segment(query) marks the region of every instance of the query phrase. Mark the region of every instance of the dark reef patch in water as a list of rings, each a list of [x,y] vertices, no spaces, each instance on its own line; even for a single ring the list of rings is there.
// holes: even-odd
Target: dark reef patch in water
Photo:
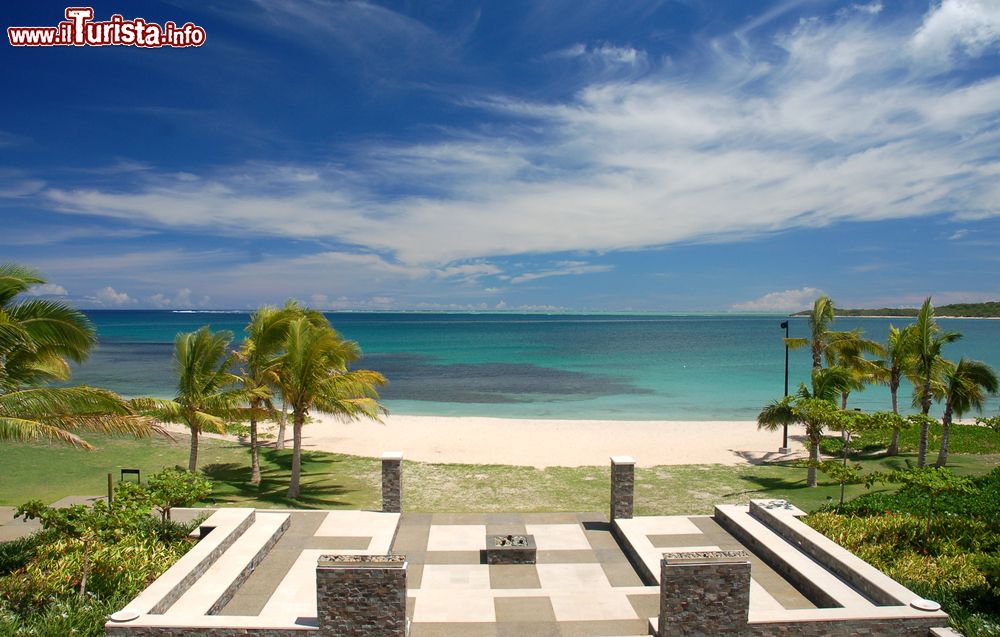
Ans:
[[[557,369],[530,364],[493,363],[461,364],[436,363],[424,356],[406,353],[367,354],[358,366],[379,371],[391,381],[380,393],[385,400],[407,400],[460,403],[523,403],[559,400],[575,400],[626,394],[653,394],[652,390],[636,386],[621,378],[609,375]]]

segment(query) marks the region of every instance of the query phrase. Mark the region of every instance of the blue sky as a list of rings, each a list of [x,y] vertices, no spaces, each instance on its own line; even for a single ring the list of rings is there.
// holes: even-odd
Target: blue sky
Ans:
[[[193,22],[205,28],[208,41],[200,48],[70,47],[0,49],[0,257],[40,268],[51,284],[36,290],[90,308],[242,308],[292,297],[325,309],[783,311],[803,308],[822,291],[846,307],[915,305],[931,293],[937,303],[1000,299],[1000,1],[986,0],[863,2],[549,1],[371,3],[298,1],[93,3],[96,20],[118,13],[152,22]],[[65,5],[40,1],[5,5],[4,26],[55,26]]]

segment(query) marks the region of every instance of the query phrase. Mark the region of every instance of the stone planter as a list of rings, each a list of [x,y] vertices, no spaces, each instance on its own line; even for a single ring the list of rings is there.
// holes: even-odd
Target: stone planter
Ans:
[[[486,564],[536,564],[537,548],[533,536],[529,535],[486,535]]]

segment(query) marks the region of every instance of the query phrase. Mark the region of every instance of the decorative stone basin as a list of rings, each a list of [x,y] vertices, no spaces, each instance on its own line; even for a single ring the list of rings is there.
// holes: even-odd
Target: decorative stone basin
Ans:
[[[537,549],[533,536],[520,534],[510,534],[506,535],[486,535],[486,564],[536,564]]]

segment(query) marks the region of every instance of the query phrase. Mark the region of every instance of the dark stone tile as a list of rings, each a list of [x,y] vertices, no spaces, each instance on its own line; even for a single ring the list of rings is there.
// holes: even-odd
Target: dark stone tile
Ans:
[[[426,551],[429,534],[430,526],[417,525],[406,525],[398,528],[392,544],[392,551],[398,553],[408,553],[416,551]]]
[[[497,624],[491,623],[413,623],[408,637],[497,637]]]
[[[647,618],[659,616],[660,597],[658,592],[652,592],[648,594],[642,594],[628,595],[627,597],[637,615],[641,618]]]
[[[579,550],[539,550],[537,553],[537,563],[541,564],[546,563],[550,564],[567,563],[595,563],[599,561],[593,550]]]
[[[608,549],[620,550],[619,546],[617,542],[610,532],[589,530],[585,530],[585,534],[592,548],[599,550]]]
[[[512,564],[507,565],[501,564],[489,565],[491,589],[517,589],[540,588],[540,582],[537,571],[534,565]]]
[[[432,525],[485,525],[487,522],[487,514],[473,513],[434,513],[432,516]]]
[[[416,564],[407,562],[407,589],[419,589],[421,583],[423,571],[423,564]]]
[[[541,596],[539,597],[515,597],[505,598],[499,597],[494,600],[497,623],[520,622],[549,622],[554,623],[556,620],[551,602],[548,597]]]
[[[370,545],[372,540],[371,536],[358,536],[354,537],[346,536],[341,537],[312,537],[306,541],[304,548],[309,549],[324,549],[336,550],[341,549],[362,550],[367,549]]]
[[[660,548],[695,546],[704,546],[714,544],[705,534],[701,533],[695,534],[659,534],[647,535],[647,538],[655,548]]]
[[[485,563],[482,555],[483,551],[431,551],[425,553],[423,563],[428,564],[478,564]]]
[[[585,621],[561,622],[559,623],[561,637],[603,637],[609,635],[643,635],[648,634],[648,619],[642,619],[630,620]]]
[[[594,550],[593,552],[599,562],[614,564],[628,563],[628,559],[625,555],[618,547],[613,548]]]
[[[610,563],[602,562],[601,566],[608,580],[612,587],[622,587],[643,586],[644,584],[642,580],[628,562],[620,563]]]
[[[546,622],[512,622],[497,625],[497,633],[498,637],[560,637],[561,633],[559,628],[559,624]]]
[[[523,527],[524,523],[524,513],[491,513],[486,516],[486,522],[488,525],[492,524],[503,525],[507,524],[514,525],[519,525]]]

